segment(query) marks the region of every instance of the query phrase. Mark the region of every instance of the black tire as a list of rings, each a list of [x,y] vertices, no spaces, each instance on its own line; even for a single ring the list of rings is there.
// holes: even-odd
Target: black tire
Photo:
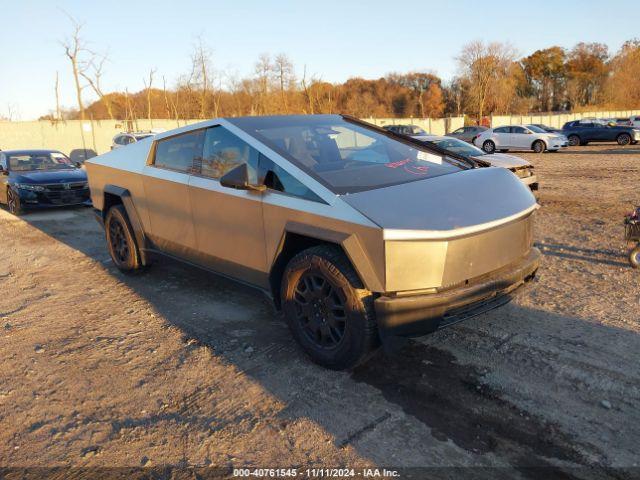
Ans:
[[[142,269],[142,264],[139,249],[135,239],[134,233],[128,218],[125,208],[121,205],[117,205],[110,208],[105,219],[105,230],[108,249],[111,257],[117,268],[123,272],[128,273],[138,271]]]
[[[281,293],[282,307],[289,327],[295,339],[314,362],[327,368],[335,370],[350,369],[364,362],[377,348],[379,344],[372,293],[366,290],[348,259],[338,247],[330,245],[321,245],[303,251],[291,259],[286,268],[281,283]]]
[[[489,154],[494,153],[496,149],[496,147],[495,143],[491,140],[487,140],[483,143],[482,147],[483,151],[484,151]]]
[[[622,133],[617,136],[616,140],[618,144],[618,145],[623,146],[631,144],[632,140],[631,136],[627,133]]]
[[[632,267],[637,269],[640,268],[640,244],[637,246],[630,252],[629,257],[629,261]]]
[[[20,201],[20,197],[9,187],[7,190],[7,207],[9,212],[16,216],[23,214],[23,209]]]
[[[577,135],[569,135],[568,140],[570,146],[577,146],[582,144],[579,136]]]
[[[532,150],[536,153],[543,153],[546,149],[546,144],[541,140],[537,140],[533,142],[532,146]]]

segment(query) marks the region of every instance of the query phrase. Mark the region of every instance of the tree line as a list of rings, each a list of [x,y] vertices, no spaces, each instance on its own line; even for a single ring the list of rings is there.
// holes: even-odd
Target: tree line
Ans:
[[[216,69],[212,48],[200,37],[193,46],[190,70],[168,84],[166,77],[152,68],[142,81],[144,88],[133,92],[105,92],[102,83],[109,57],[90,50],[82,35],[82,26],[72,18],[73,34],[61,43],[71,71],[76,91],[77,106],[71,109],[60,109],[57,73],[55,81],[56,109],[42,119],[111,119],[126,120],[149,119],[197,119],[230,116],[305,113],[345,113],[361,117],[410,117],[433,118],[466,114],[477,120],[491,114],[510,114],[592,109],[632,109],[640,107],[640,40],[629,40],[613,55],[603,43],[579,43],[569,50],[556,46],[538,50],[526,57],[519,57],[509,44],[474,41],[464,46],[457,57],[458,70],[455,77],[446,83],[433,72],[390,73],[379,79],[371,80],[355,77],[340,83],[331,83],[307,74],[306,66],[299,72],[286,54],[260,55],[250,76],[240,77]],[[98,99],[88,104],[83,97],[87,88]]]

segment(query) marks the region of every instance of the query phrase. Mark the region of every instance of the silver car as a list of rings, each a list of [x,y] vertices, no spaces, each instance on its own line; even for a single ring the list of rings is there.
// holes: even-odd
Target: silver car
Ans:
[[[142,131],[140,132],[131,132],[127,133],[123,132],[114,136],[112,141],[111,150],[117,149],[139,141],[144,139],[153,137],[157,132],[151,131]]]
[[[501,153],[497,153],[489,154],[480,149],[461,140],[447,136],[427,135],[419,135],[412,137],[418,140],[429,143],[453,153],[468,158],[488,163],[492,166],[497,167],[506,168],[513,172],[518,178],[534,192],[538,191],[539,187],[538,178],[534,171],[534,166],[529,162],[517,156]]]
[[[157,135],[152,141],[139,142],[89,160],[86,165],[97,219],[104,224],[108,249],[115,265],[126,273],[144,268],[157,255],[178,258],[265,291],[285,317],[295,339],[315,362],[333,369],[348,369],[362,362],[381,344],[399,336],[420,336],[504,304],[515,290],[534,278],[541,254],[533,245],[533,217],[538,204],[529,190],[507,169],[483,168],[475,161],[448,156],[411,138],[403,137],[350,117],[335,114],[214,119]]]
[[[503,151],[514,150],[531,150],[537,153],[542,153],[546,151],[556,151],[569,146],[568,138],[562,134],[550,133],[534,125],[513,125],[509,126],[502,126],[485,131],[473,139],[473,144],[488,153],[493,153],[497,150]]]

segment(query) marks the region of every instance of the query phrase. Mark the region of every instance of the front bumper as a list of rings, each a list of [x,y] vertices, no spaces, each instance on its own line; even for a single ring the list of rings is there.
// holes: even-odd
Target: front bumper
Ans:
[[[88,188],[64,191],[52,191],[48,190],[42,191],[33,191],[14,187],[14,191],[16,192],[20,199],[21,206],[26,209],[47,208],[51,208],[67,206],[91,205],[90,192]]]
[[[541,255],[538,249],[532,247],[528,255],[516,262],[461,286],[434,293],[407,296],[385,295],[378,297],[375,301],[375,309],[379,330],[382,336],[401,336],[408,337],[424,335],[498,307],[510,301],[514,291],[534,278],[540,262]]]
[[[548,148],[550,150],[557,150],[563,148],[567,148],[570,146],[569,145],[568,141],[564,141],[560,142],[551,142]]]
[[[536,175],[533,175],[528,177],[522,178],[520,178],[521,182],[527,186],[533,191],[537,191],[539,189],[539,185],[538,180]]]

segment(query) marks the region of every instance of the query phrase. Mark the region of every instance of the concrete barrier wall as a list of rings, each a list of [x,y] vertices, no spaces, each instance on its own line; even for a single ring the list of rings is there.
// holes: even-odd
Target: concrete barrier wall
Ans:
[[[125,122],[119,121],[100,120],[102,121],[74,121],[58,122],[42,121],[12,122],[0,121],[0,148],[4,150],[28,148],[43,148],[56,149],[68,154],[76,150],[89,150],[100,154],[109,151],[114,135],[126,130]],[[622,111],[590,112],[550,115],[527,115],[493,116],[491,120],[494,127],[512,124],[543,123],[559,129],[565,122],[588,117],[628,117],[632,115],[640,115],[640,110]],[[438,119],[396,118],[368,118],[364,120],[379,126],[394,124],[408,124],[417,125],[433,135],[445,135],[464,125],[464,117],[451,117]],[[138,120],[134,128],[138,130],[160,129],[168,130],[188,124],[196,123],[201,120]]]
[[[437,135],[445,135],[455,130],[460,127],[464,126],[464,117],[460,116],[461,117],[450,117],[437,119],[403,118],[368,118],[362,119],[368,122],[379,126],[392,125],[415,125],[420,127],[430,134]]]
[[[41,148],[56,149],[68,154],[75,150],[82,149],[91,150],[99,154],[109,151],[114,135],[126,130],[123,122],[103,120],[101,121],[70,121],[53,123],[48,121],[12,122],[0,122],[0,148],[4,150],[28,148]],[[146,120],[137,121],[137,129],[141,130],[158,129],[168,130],[187,124],[197,122],[201,120],[190,120],[177,122],[170,120],[154,120],[150,122]]]
[[[640,115],[640,110],[627,110],[623,111],[608,111],[586,112],[563,114],[535,115],[507,115],[501,116],[495,115],[491,117],[491,125],[493,128],[505,125],[534,124],[544,124],[551,127],[560,129],[566,122],[588,118],[628,118],[634,115]]]

